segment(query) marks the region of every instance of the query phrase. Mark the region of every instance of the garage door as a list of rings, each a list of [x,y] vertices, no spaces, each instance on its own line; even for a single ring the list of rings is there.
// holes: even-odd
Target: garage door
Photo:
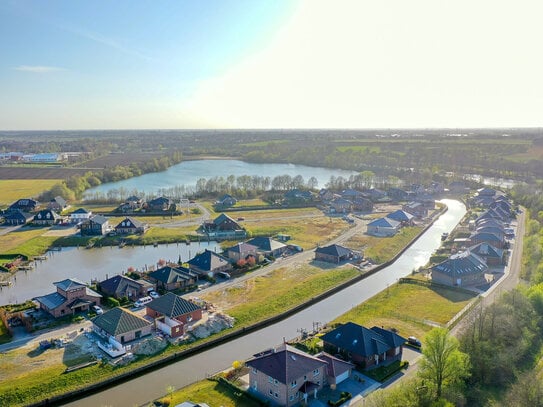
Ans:
[[[336,384],[338,384],[345,380],[349,377],[349,371],[347,371],[342,374],[336,377]]]

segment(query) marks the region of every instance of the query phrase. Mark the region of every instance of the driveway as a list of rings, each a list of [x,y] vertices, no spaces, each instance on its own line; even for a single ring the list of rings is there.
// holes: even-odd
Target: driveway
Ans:
[[[308,405],[311,407],[323,407],[328,406],[328,400],[332,400],[334,401],[339,399],[342,392],[348,392],[352,394],[352,399],[341,405],[344,406],[354,405],[357,401],[362,399],[366,395],[380,387],[380,383],[358,372],[353,372],[349,378],[338,384],[335,390],[332,390],[328,387],[324,388],[318,395],[318,399],[308,398]]]

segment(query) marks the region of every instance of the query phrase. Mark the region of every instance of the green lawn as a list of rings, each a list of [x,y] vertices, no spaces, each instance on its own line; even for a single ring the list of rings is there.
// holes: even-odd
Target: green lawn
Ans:
[[[218,406],[229,407],[256,407],[262,405],[245,397],[235,394],[233,390],[227,386],[214,381],[207,380],[203,380],[195,383],[180,390],[173,392],[171,401],[169,394],[159,400],[163,402],[170,402],[169,405],[174,406],[185,401],[191,401],[195,403],[206,403],[212,407]],[[167,383],[164,389],[165,394],[169,393]]]
[[[351,321],[368,327],[375,326],[381,326],[398,329],[399,333],[405,337],[413,335],[422,338],[426,332],[432,328],[432,322],[444,325],[455,315],[465,307],[475,296],[458,290],[443,288],[433,288],[412,284],[395,284],[331,322],[334,323],[343,323]]]
[[[354,277],[360,273],[356,270],[349,267],[337,269],[325,269],[307,265],[294,268],[281,268],[265,276],[255,278],[230,288],[208,294],[202,297],[223,309],[236,320],[236,328],[249,325],[288,310],[335,286]]]

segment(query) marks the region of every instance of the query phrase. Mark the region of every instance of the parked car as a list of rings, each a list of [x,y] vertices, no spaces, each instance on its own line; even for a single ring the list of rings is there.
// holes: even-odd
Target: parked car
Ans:
[[[102,308],[96,305],[94,305],[93,304],[92,309],[97,315],[100,315],[104,313],[102,312],[104,312]]]
[[[155,291],[151,291],[147,294],[152,298],[155,299],[160,297],[160,295]]]
[[[154,299],[150,296],[145,296],[136,301],[134,304],[135,307],[140,308],[152,301]]]
[[[419,347],[419,349],[422,345],[420,341],[420,340],[413,336],[411,336],[407,338],[407,343],[412,346]]]

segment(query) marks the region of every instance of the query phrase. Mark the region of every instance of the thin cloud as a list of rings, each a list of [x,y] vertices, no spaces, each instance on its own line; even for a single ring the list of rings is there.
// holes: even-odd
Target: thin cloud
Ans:
[[[64,71],[66,70],[63,68],[51,66],[28,65],[27,65],[23,65],[13,68],[15,70],[24,72],[41,73],[46,73]]]
[[[84,29],[63,25],[61,28],[71,33],[81,37],[98,43],[117,50],[125,54],[129,55],[148,61],[152,61],[153,59],[147,55],[142,53],[137,50],[125,46],[118,41],[95,32]]]

